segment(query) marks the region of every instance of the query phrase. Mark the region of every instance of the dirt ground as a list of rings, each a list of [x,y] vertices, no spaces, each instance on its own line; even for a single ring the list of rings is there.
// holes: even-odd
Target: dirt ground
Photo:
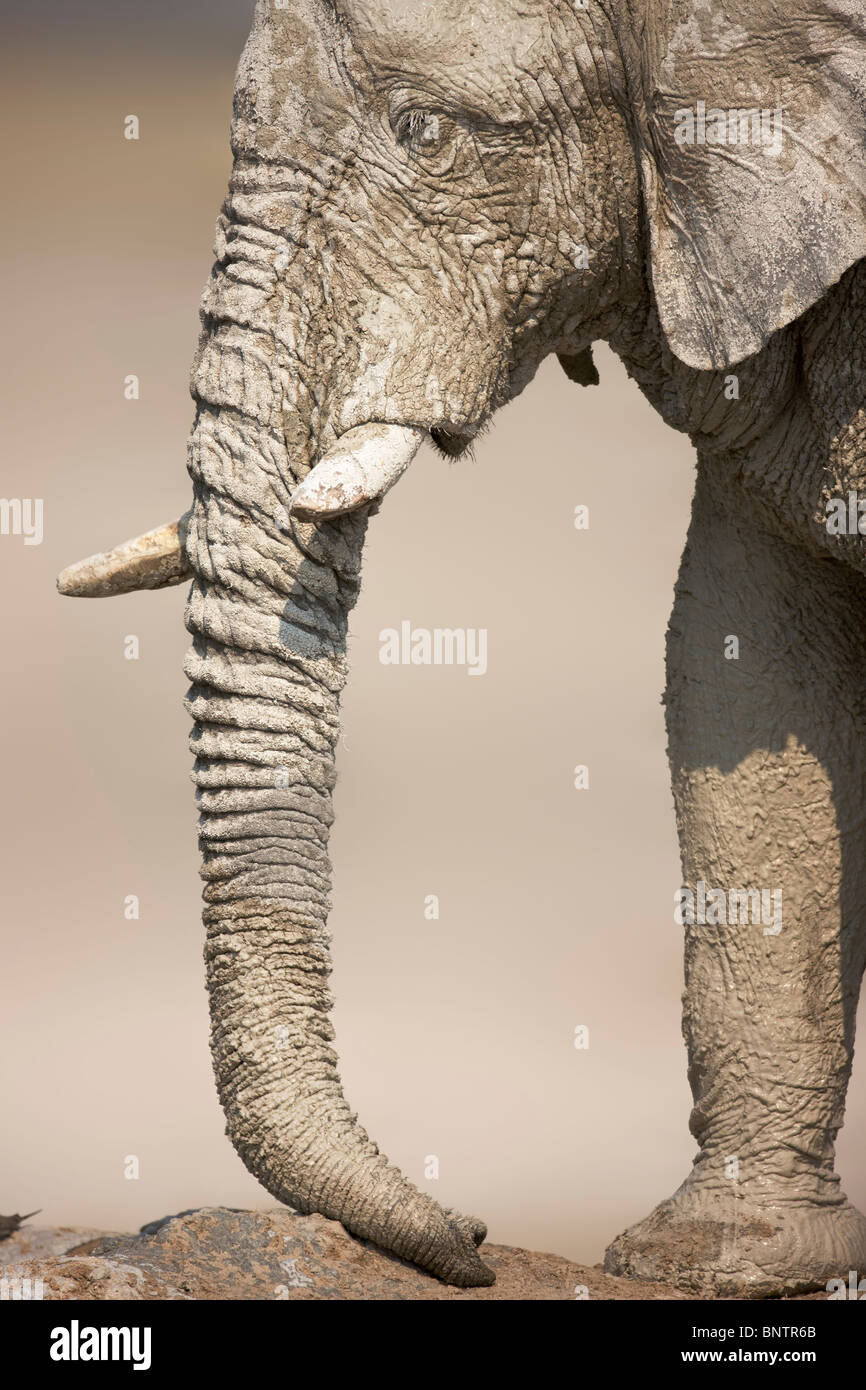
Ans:
[[[74,1228],[25,1226],[0,1243],[0,1278],[7,1280],[5,1297],[41,1297],[47,1300],[461,1300],[689,1300],[689,1295],[665,1285],[608,1277],[600,1265],[582,1266],[556,1255],[485,1243],[483,1257],[498,1276],[493,1287],[461,1290],[442,1284],[408,1264],[350,1236],[339,1223],[278,1208],[261,1211],[204,1208],[155,1221],[136,1234],[108,1233]],[[826,1300],[825,1290],[791,1301]]]

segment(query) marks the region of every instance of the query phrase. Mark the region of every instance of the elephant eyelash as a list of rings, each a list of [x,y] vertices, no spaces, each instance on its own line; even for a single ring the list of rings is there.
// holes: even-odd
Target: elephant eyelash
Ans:
[[[416,109],[402,113],[397,119],[394,128],[397,140],[413,155],[437,151],[442,143],[441,123],[448,120],[441,112]]]
[[[452,114],[436,109],[414,107],[405,110],[392,121],[392,128],[397,142],[418,169],[433,177],[443,179],[453,174],[459,165],[461,143],[454,138],[459,132],[468,135],[476,166],[480,165],[483,171],[486,159],[512,155],[526,147],[528,136],[533,134],[531,126],[525,122],[501,123],[479,117],[476,113],[464,112]]]

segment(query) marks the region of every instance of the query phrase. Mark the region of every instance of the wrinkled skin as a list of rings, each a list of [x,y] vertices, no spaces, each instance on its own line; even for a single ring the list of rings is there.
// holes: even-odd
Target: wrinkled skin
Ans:
[[[668,742],[686,885],[783,889],[784,928],[774,936],[753,925],[687,925],[684,1018],[699,1156],[678,1194],[610,1246],[608,1271],[667,1280],[702,1293],[795,1291],[866,1265],[866,1222],[841,1195],[832,1157],[851,1066],[855,1012],[866,950],[865,539],[827,535],[824,501],[866,484],[866,223],[862,89],[866,42],[848,0],[787,4],[785,26],[762,0],[646,0],[480,0],[476,3],[292,0],[287,10],[260,1],[238,76],[233,129],[234,171],[220,223],[192,383],[197,412],[189,450],[195,497],[184,544],[194,578],[186,618],[194,642],[187,663],[201,828],[213,1058],[231,1139],[250,1170],[280,1201],[341,1220],[352,1231],[460,1286],[493,1282],[477,1251],[486,1229],[418,1192],[375,1148],[342,1097],[328,1015],[327,846],[348,613],[357,596],[369,505],[317,524],[290,515],[292,492],[340,435],[371,420],[424,428],[446,453],[458,455],[497,408],[521,390],[552,351],[575,382],[592,382],[591,342],[607,339],[666,420],[693,437],[699,461],[694,513],[668,638]],[[783,107],[790,136],[775,163],[761,150],[676,145],[672,112],[696,104]],[[739,636],[739,661],[724,659],[727,635]]]

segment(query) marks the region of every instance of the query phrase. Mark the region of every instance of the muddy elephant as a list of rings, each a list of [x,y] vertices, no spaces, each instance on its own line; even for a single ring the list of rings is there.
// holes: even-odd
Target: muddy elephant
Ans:
[[[58,581],[63,593],[92,597],[189,581],[187,674],[200,829],[213,1061],[229,1135],[247,1167],[273,1196],[303,1212],[318,1212],[456,1286],[493,1282],[479,1252],[486,1227],[419,1192],[377,1149],[343,1098],[328,1013],[328,840],[349,612],[358,595],[366,525],[425,439],[456,458],[553,353],[576,383],[593,384],[592,342],[606,340],[668,423],[692,437],[699,458],[693,512],[668,635],[667,728],[684,879],[675,910],[685,932],[684,1027],[698,1156],[678,1192],[609,1246],[606,1269],[707,1294],[794,1292],[866,1264],[866,1220],[846,1200],[834,1170],[834,1141],[843,1117],[866,940],[866,500],[866,136],[866,21],[852,0],[555,0],[259,0],[236,80],[231,185],[221,213],[191,384],[196,411],[188,450],[194,502],[180,522],[73,566]]]

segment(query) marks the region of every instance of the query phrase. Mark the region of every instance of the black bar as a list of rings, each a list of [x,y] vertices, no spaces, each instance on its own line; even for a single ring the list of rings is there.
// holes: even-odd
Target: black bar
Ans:
[[[341,1350],[360,1368],[383,1355],[382,1334],[394,1329],[417,1333],[427,1339],[425,1357],[432,1365],[440,1348],[446,1365],[455,1366],[452,1335],[483,1330],[485,1356],[500,1349],[510,1357],[528,1354],[540,1369],[561,1336],[574,1373],[596,1362],[613,1373],[635,1369],[665,1373],[678,1366],[699,1377],[715,1365],[731,1372],[760,1366],[768,1371],[804,1369],[824,1378],[847,1367],[860,1350],[864,1335],[863,1315],[837,1305],[866,1300],[856,1289],[832,1300],[825,1294],[813,1301],[601,1301],[574,1299],[569,1306],[525,1302],[520,1313],[498,1311],[492,1299],[480,1324],[466,1323],[466,1313],[442,1325],[434,1313],[411,1313],[405,1301],[390,1314],[347,1306],[326,1311],[329,1300],[303,1299],[267,1302],[5,1302],[0,1305],[1,1344],[18,1357],[18,1377],[34,1370],[61,1384],[67,1377],[133,1376],[133,1382],[175,1371],[216,1371],[221,1379],[235,1372],[246,1379],[272,1365],[295,1378],[310,1353],[293,1339],[311,1328],[327,1332],[327,1362],[333,1372]],[[106,1354],[106,1360],[85,1359],[93,1348]],[[118,1329],[118,1336],[107,1335],[103,1349],[101,1329]],[[527,1345],[526,1334],[552,1339]],[[115,1347],[127,1360],[111,1359]]]

